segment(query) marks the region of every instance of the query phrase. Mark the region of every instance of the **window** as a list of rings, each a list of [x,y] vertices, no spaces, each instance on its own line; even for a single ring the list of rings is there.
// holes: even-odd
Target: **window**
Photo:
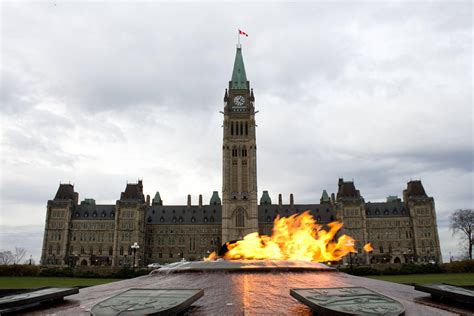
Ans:
[[[120,256],[123,256],[124,252],[124,249],[122,245],[120,248],[120,253],[119,251]]]
[[[247,155],[247,149],[244,147],[242,150],[242,157],[246,157]]]
[[[231,135],[235,134],[234,133],[234,123],[232,120],[231,125]]]
[[[93,254],[93,248],[91,245],[90,249],[89,254]]]
[[[50,245],[48,250],[48,254],[51,255],[53,251],[52,246]]]
[[[245,122],[245,135],[248,135],[248,122]]]
[[[112,256],[113,254],[113,248],[111,245],[109,248],[109,256]]]
[[[235,220],[236,218],[236,227],[244,227],[244,211],[241,209],[240,209],[236,211]]]
[[[382,245],[379,247],[379,249],[380,253],[384,253],[384,249]]]
[[[83,245],[81,248],[81,254],[84,254],[85,252]]]

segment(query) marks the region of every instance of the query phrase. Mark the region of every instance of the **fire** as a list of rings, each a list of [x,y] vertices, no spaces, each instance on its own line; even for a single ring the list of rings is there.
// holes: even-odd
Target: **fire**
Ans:
[[[363,246],[364,252],[365,250],[368,254],[369,253],[373,251],[373,247],[372,247],[371,243],[368,243]]]
[[[337,233],[343,225],[341,222],[333,222],[328,224],[329,230],[324,230],[321,225],[317,224],[308,210],[300,215],[295,214],[289,217],[277,217],[274,222],[273,232],[271,236],[263,235],[259,235],[257,232],[246,235],[243,239],[231,244],[227,243],[228,252],[224,256],[225,259],[264,259],[287,260],[302,260],[320,262],[339,261],[350,252],[355,253],[355,240],[351,237],[347,235],[343,235],[335,239]],[[206,260],[214,260],[217,256],[214,252]]]

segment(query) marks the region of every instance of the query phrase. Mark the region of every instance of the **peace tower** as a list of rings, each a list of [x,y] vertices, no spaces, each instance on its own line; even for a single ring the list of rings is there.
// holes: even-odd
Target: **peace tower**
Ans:
[[[231,80],[224,96],[223,148],[223,176],[222,199],[222,242],[243,238],[246,234],[258,231],[257,196],[256,136],[255,112],[254,103],[254,94],[247,79],[242,54],[242,45],[237,45],[235,60]]]

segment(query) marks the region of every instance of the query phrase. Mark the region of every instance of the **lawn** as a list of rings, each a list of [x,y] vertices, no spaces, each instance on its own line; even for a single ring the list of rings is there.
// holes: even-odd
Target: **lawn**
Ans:
[[[117,281],[120,279],[111,279],[89,278],[77,278],[55,277],[0,277],[0,289],[22,289],[37,288],[49,286],[60,287],[87,286],[97,285]]]
[[[474,273],[441,273],[437,274],[423,274],[401,275],[391,275],[369,276],[366,277],[370,278],[380,280],[388,281],[398,283],[412,284],[413,283],[423,284],[432,283],[446,283],[456,285],[474,285]]]

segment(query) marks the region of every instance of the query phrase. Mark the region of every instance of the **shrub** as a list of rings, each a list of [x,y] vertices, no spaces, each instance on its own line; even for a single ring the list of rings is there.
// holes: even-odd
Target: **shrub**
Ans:
[[[474,260],[465,260],[461,261],[456,261],[448,263],[443,264],[442,267],[446,272],[453,273],[473,273],[474,271]]]
[[[31,265],[0,265],[0,276],[38,276],[40,272],[40,268],[39,266]]]
[[[74,271],[72,268],[68,267],[64,268],[57,267],[53,267],[51,268],[42,268],[40,274],[39,273],[40,276],[49,277],[73,277],[74,275]]]

